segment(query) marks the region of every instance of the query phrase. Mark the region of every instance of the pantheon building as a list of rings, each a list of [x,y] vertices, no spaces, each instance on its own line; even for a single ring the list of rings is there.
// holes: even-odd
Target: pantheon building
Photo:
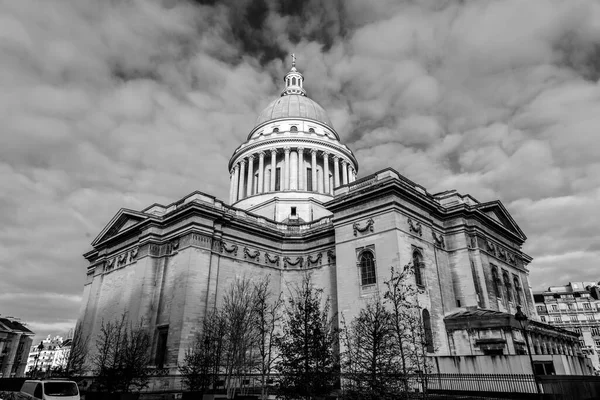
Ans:
[[[454,189],[435,194],[390,168],[361,177],[357,159],[334,128],[324,109],[306,95],[303,76],[294,65],[284,78],[282,95],[269,103],[259,115],[246,140],[233,153],[229,162],[230,184],[229,199],[220,199],[199,190],[168,205],[154,204],[140,211],[121,209],[95,239],[85,257],[88,262],[80,321],[86,332],[96,336],[103,320],[111,320],[125,310],[132,321],[143,320],[153,335],[153,365],[176,371],[208,311],[219,305],[224,292],[237,277],[270,278],[272,290],[285,292],[309,271],[316,286],[330,296],[333,311],[350,321],[371,297],[382,295],[392,267],[415,266],[414,283],[421,288],[419,298],[428,332],[428,349],[439,372],[488,372],[531,373],[524,336],[514,315],[519,304],[530,320],[530,340],[536,363],[560,373],[587,372],[579,354],[577,334],[538,322],[526,269],[532,259],[522,251],[526,236],[499,200],[481,202]]]

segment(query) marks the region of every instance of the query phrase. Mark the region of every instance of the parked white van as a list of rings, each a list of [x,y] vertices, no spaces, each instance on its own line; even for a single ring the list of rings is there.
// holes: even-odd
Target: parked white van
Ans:
[[[19,398],[24,399],[47,400],[80,400],[80,396],[77,384],[73,381],[61,380],[28,380],[23,383],[19,394]]]

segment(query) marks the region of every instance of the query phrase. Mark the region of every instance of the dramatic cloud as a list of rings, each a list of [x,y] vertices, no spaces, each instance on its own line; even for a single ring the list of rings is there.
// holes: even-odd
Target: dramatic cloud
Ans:
[[[82,256],[95,236],[121,207],[141,209],[154,202],[169,203],[196,189],[227,199],[228,188],[227,162],[233,150],[244,140],[259,110],[278,94],[291,52],[295,52],[310,96],[324,106],[344,141],[357,153],[362,175],[390,166],[435,192],[455,188],[483,201],[501,198],[530,238],[524,250],[537,259],[530,265],[532,286],[536,289],[569,281],[600,280],[594,265],[599,256],[600,140],[596,132],[600,124],[600,5],[593,0],[465,1],[316,1],[241,0],[184,2],[176,0],[103,2],[88,0],[51,0],[35,3],[15,1],[0,4],[0,139],[0,314],[22,317],[40,336],[65,330],[78,316],[86,263]]]

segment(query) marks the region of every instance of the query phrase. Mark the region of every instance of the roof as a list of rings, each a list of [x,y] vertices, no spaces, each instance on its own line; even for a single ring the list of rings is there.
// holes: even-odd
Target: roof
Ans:
[[[266,107],[262,111],[257,118],[255,126],[260,125],[268,121],[277,119],[294,117],[311,119],[331,127],[332,125],[324,109],[317,103],[308,97],[300,95],[290,94],[278,98],[273,101]]]
[[[0,329],[2,328],[6,328],[12,331],[16,331],[24,333],[28,333],[35,334],[18,321],[6,318],[1,318],[0,316]]]

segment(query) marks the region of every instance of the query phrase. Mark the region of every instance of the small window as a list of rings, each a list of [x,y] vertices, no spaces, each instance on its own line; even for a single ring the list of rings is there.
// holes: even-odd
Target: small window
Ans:
[[[505,271],[503,271],[503,276],[504,284],[506,288],[507,300],[510,302],[512,302],[512,286],[509,277],[508,273]]]
[[[365,251],[361,253],[359,258],[359,262],[361,278],[361,283],[364,287],[364,285],[376,284],[375,265],[374,254],[370,251]]]
[[[312,168],[307,168],[306,171],[306,189],[307,191],[311,191],[313,190],[312,183]]]
[[[292,79],[292,85],[296,85],[296,79],[294,76]]]
[[[275,191],[279,191],[281,187],[281,168],[276,168],[275,187]]]
[[[308,132],[311,133],[315,133],[315,132],[314,128],[309,128]]]
[[[413,254],[413,266],[415,277],[415,281],[417,285],[424,285],[422,274],[422,265],[423,263],[421,254],[417,251],[416,250]]]
[[[427,309],[423,309],[422,315],[424,332],[424,340],[426,348],[426,351],[430,353],[434,352],[433,337],[431,325],[430,314]]]
[[[291,214],[292,216],[296,216],[296,207],[291,207]]]
[[[297,132],[298,130],[297,126],[291,126],[290,131],[293,132]]]
[[[542,322],[546,322],[546,317],[544,316],[542,316],[540,317]]]
[[[279,132],[279,128],[273,128],[273,133],[278,133]]]
[[[158,327],[158,334],[155,360],[157,368],[163,368],[166,360],[167,350],[168,327]]]

